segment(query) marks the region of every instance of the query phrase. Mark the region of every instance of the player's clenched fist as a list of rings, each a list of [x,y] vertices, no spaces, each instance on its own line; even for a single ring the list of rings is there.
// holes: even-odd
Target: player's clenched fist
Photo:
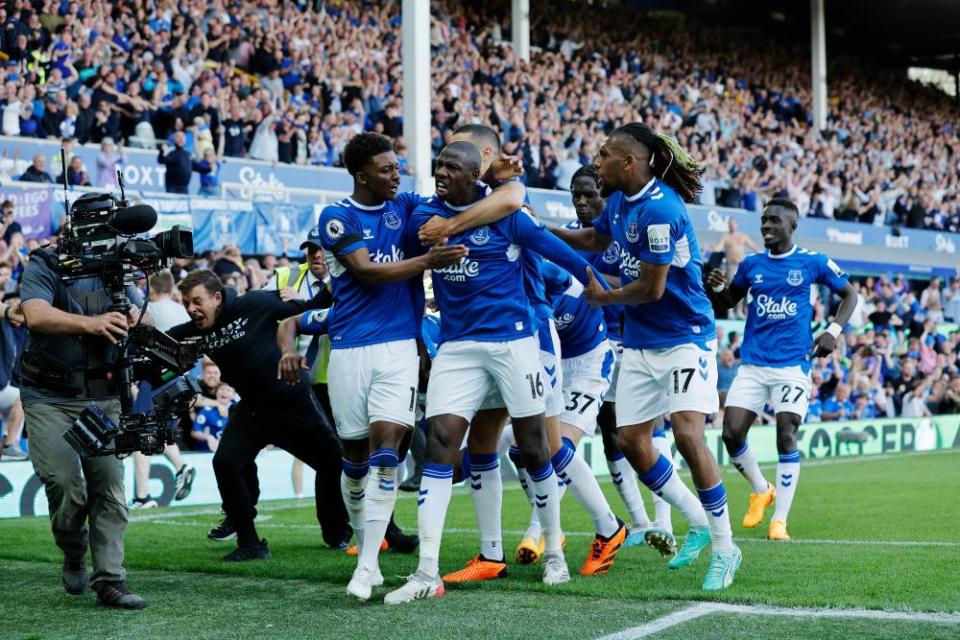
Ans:
[[[708,284],[715,290],[722,290],[726,285],[725,275],[720,269],[713,269],[708,276]]]

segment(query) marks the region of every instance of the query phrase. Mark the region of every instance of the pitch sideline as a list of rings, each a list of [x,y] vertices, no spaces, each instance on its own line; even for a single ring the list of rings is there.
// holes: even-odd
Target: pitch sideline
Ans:
[[[935,624],[960,624],[960,614],[871,610],[863,609],[774,607],[761,605],[741,605],[717,603],[697,603],[652,621],[598,638],[598,640],[635,640],[646,637],[705,616],[717,613],[730,613],[744,615],[763,615],[802,618],[855,618],[875,620],[930,623]]]

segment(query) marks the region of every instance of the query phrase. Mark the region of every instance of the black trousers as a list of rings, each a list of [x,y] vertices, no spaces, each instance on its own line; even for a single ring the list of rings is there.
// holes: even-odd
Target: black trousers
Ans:
[[[213,459],[213,465],[225,511],[232,525],[236,528],[240,545],[251,545],[259,540],[254,526],[255,508],[260,494],[255,457],[264,446],[271,444],[292,454],[315,470],[316,513],[325,543],[335,545],[352,534],[347,513],[340,490],[341,448],[328,419],[311,391],[306,388],[296,395],[260,401],[241,400],[229,421]]]

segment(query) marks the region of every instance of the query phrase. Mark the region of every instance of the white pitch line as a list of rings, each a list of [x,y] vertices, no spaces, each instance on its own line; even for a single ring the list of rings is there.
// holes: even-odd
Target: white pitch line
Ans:
[[[740,605],[716,603],[698,603],[649,622],[601,637],[597,640],[638,640],[704,616],[719,613],[729,613],[745,615],[766,615],[799,618],[849,618],[891,621],[916,622],[935,624],[960,624],[960,614],[857,609],[772,607],[761,605]]]
[[[877,620],[888,620],[931,623],[936,624],[960,624],[960,613],[923,612],[903,611],[891,611],[860,609],[826,608],[803,608],[775,607],[760,605],[716,604],[718,611],[754,615],[767,615],[792,617],[833,618],[859,618]]]
[[[716,605],[711,603],[698,603],[647,623],[601,637],[597,640],[632,640],[647,637],[664,630],[716,612]]]

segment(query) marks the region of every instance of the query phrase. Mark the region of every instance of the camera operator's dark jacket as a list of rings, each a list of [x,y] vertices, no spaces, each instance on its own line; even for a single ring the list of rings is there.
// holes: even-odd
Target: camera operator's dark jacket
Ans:
[[[200,352],[210,356],[220,369],[222,380],[234,387],[244,403],[253,403],[265,400],[271,403],[284,403],[282,399],[310,389],[304,379],[299,385],[289,385],[278,379],[277,373],[281,352],[277,343],[278,323],[283,319],[300,314],[309,309],[329,307],[333,298],[325,288],[310,301],[293,300],[285,302],[280,299],[277,291],[253,291],[239,297],[233,288],[226,288],[222,309],[212,330],[200,333],[191,322],[172,327],[168,334],[179,341],[195,336],[201,339]]]
[[[39,368],[51,367],[50,373],[72,373],[72,380],[79,392],[69,392],[53,388],[51,375],[42,375],[35,380],[25,373],[29,368],[21,362],[15,375],[19,380],[23,405],[66,400],[101,399],[117,396],[117,390],[111,385],[103,384],[104,374],[116,360],[117,352],[113,344],[103,337],[84,335],[49,335],[30,330],[23,358],[40,358]],[[57,260],[56,253],[50,249],[38,249],[32,253],[23,275],[21,299],[23,305],[28,306],[31,300],[43,300],[59,310],[78,315],[93,316],[106,312],[111,305],[110,294],[99,277],[90,277],[64,282],[56,270]],[[131,303],[139,307],[142,303],[142,297],[136,287],[128,286],[125,291]],[[93,389],[82,383],[85,369],[93,370],[86,379],[98,381]]]

